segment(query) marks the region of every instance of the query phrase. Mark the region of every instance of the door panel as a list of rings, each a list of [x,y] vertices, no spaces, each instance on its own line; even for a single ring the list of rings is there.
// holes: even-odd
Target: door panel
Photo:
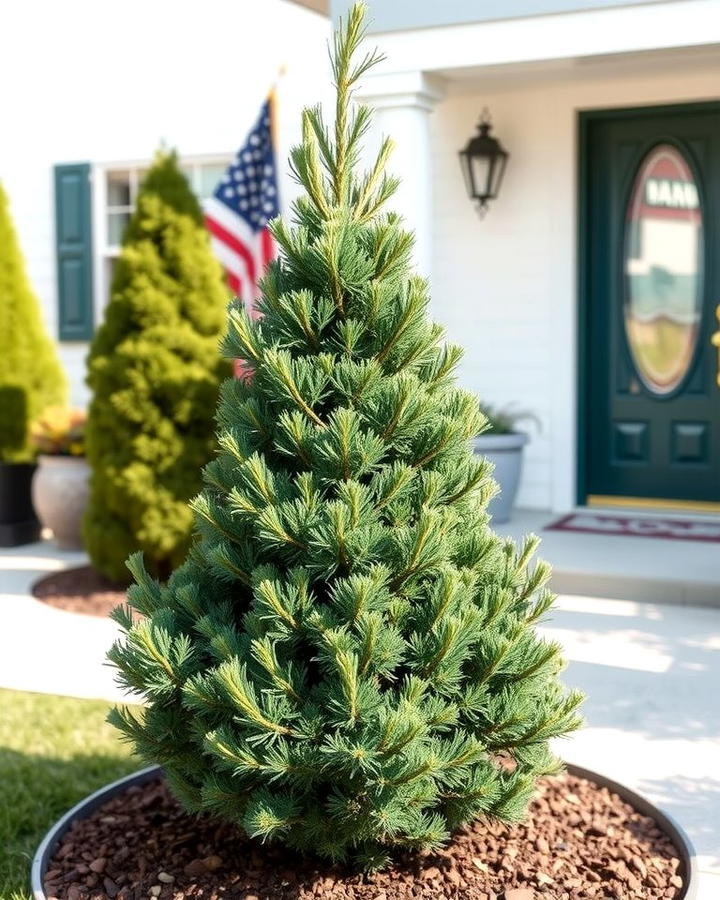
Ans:
[[[720,396],[716,382],[717,355],[710,338],[716,327],[714,311],[719,299],[716,222],[720,211],[720,104],[696,104],[683,107],[661,107],[583,114],[581,121],[581,221],[580,226],[581,416],[581,456],[580,503],[590,495],[696,501],[720,501]]]

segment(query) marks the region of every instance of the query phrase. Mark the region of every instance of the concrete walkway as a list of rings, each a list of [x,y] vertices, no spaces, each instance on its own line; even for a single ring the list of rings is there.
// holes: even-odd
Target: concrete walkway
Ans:
[[[713,542],[678,540],[623,535],[576,533],[546,530],[547,526],[559,519],[560,515],[545,511],[516,510],[510,523],[496,525],[498,532],[518,540],[528,533],[535,533],[542,538],[541,555],[553,565],[552,587],[558,593],[678,605],[707,606],[720,609],[720,544]],[[701,522],[709,517],[667,513],[663,519],[692,519]],[[653,518],[652,514],[632,511],[633,518]],[[616,510],[596,510],[611,515],[622,511]]]
[[[568,760],[603,773],[637,790],[674,817],[688,832],[698,854],[704,882],[700,900],[720,899],[720,610],[650,604],[567,595],[561,596],[542,631],[563,644],[569,663],[562,679],[588,694],[584,709],[587,727],[555,747]]]
[[[105,662],[105,654],[119,633],[117,626],[109,619],[95,618],[55,609],[33,598],[30,593],[31,585],[44,575],[68,567],[84,564],[87,560],[83,553],[59,551],[50,541],[16,548],[0,549],[0,610],[2,625],[0,629],[0,687],[86,698],[121,700],[124,695],[114,682],[114,672]]]
[[[588,727],[556,747],[567,760],[599,771],[640,791],[678,820],[690,834],[699,856],[703,879],[699,900],[719,900],[720,889],[720,609],[562,595],[542,631],[563,644],[570,664],[563,678],[589,695],[584,708]],[[122,696],[103,657],[118,631],[112,622],[52,609],[29,596],[30,585],[42,574],[85,561],[81,554],[60,553],[50,544],[0,551],[0,607],[3,625],[0,634],[0,687],[115,700]]]

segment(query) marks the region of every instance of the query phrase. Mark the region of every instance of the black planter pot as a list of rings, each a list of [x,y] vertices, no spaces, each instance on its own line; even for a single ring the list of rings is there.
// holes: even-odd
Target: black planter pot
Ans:
[[[40,524],[37,518],[32,504],[31,491],[32,478],[36,468],[34,463],[10,463],[0,462],[0,546],[7,547],[34,542],[40,539]]]
[[[161,770],[159,766],[151,766],[109,784],[82,800],[53,825],[39,846],[32,861],[30,880],[34,900],[48,900],[43,887],[44,878],[57,846],[74,821],[88,817],[100,806],[117,794],[134,785],[142,784],[155,778]],[[566,769],[571,775],[590,780],[601,787],[605,787],[617,794],[639,812],[652,817],[671,839],[678,851],[682,864],[684,890],[677,900],[696,900],[698,889],[699,873],[694,849],[689,838],[678,823],[671,817],[657,808],[645,798],[623,785],[585,768],[568,764]]]

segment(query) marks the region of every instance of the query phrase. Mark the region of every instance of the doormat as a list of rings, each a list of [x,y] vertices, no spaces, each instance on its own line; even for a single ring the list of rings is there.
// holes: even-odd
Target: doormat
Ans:
[[[569,514],[546,526],[542,530],[582,533],[699,541],[720,542],[720,518],[716,521],[707,520],[653,517],[643,517],[625,513],[599,513],[584,511]]]

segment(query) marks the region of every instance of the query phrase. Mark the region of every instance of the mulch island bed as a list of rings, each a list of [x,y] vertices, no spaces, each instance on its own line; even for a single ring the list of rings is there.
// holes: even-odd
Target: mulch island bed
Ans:
[[[32,592],[35,597],[51,606],[65,610],[105,618],[118,605],[125,602],[125,587],[111,581],[89,566],[81,566],[53,573],[42,578],[33,585]]]
[[[525,823],[511,827],[481,820],[459,832],[445,851],[399,856],[393,869],[365,876],[314,860],[304,859],[280,847],[253,843],[227,823],[183,813],[160,779],[129,788],[100,807],[90,818],[76,822],[61,843],[48,869],[45,884],[46,895],[61,900],[139,900],[146,897],[167,900],[238,898],[242,900],[309,900],[313,898],[356,900],[397,900],[401,898],[443,898],[464,900],[573,900],[581,898],[613,898],[635,900],[680,897],[683,881],[678,851],[652,819],[639,813],[613,793],[586,780],[568,775],[542,781]]]

